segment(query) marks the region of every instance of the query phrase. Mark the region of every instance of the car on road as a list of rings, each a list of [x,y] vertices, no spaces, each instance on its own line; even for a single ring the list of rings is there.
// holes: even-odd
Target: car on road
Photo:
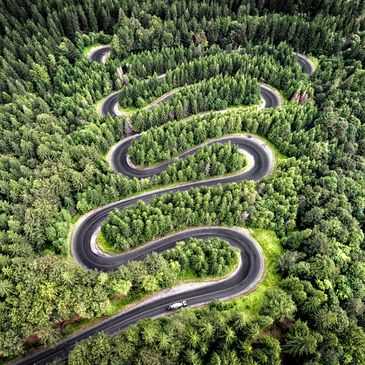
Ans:
[[[174,303],[169,305],[167,309],[170,311],[171,310],[175,310],[180,308],[185,307],[187,306],[187,302],[186,300],[182,300],[184,301]]]

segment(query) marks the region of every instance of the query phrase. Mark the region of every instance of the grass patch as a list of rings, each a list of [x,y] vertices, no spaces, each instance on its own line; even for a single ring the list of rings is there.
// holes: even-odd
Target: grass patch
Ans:
[[[69,336],[74,332],[87,328],[101,321],[106,319],[111,316],[116,314],[123,309],[126,310],[129,305],[136,305],[154,295],[160,291],[153,293],[148,293],[142,292],[125,297],[112,300],[110,307],[108,310],[107,315],[97,318],[85,319],[78,322],[73,323],[67,326],[64,333],[65,336]],[[230,265],[228,269],[224,274],[217,276],[198,276],[191,270],[185,270],[180,273],[176,282],[173,287],[189,282],[202,282],[213,281],[221,279],[227,276],[231,273],[237,268],[239,255],[239,251],[237,249],[237,259]],[[165,288],[165,290],[170,288]]]
[[[234,299],[232,302],[236,307],[252,316],[257,316],[261,308],[266,290],[270,288],[277,288],[281,278],[275,269],[276,262],[282,253],[282,248],[279,239],[274,231],[259,229],[249,229],[250,234],[256,239],[261,246],[266,260],[266,272],[264,278],[254,291],[241,297]]]
[[[225,109],[229,111],[234,111],[238,110],[240,111],[244,110],[251,111],[256,111],[257,109],[260,105],[261,101],[260,99],[260,102],[252,105],[246,105],[230,106]]]
[[[149,295],[143,292],[141,292],[136,294],[127,296],[126,298],[121,299],[112,301],[111,307],[110,308],[108,312],[109,317],[110,316],[117,313],[119,311],[130,304],[135,303],[136,303],[143,300],[144,298],[148,296]]]
[[[253,317],[258,316],[267,289],[279,287],[280,277],[275,268],[276,263],[283,251],[278,238],[274,231],[262,229],[256,229],[250,228],[249,232],[258,242],[261,246],[266,260],[266,271],[263,279],[254,291],[230,301],[236,308],[243,311]],[[76,331],[89,327],[119,312],[128,308],[131,304],[135,305],[147,299],[154,294],[142,293],[131,295],[126,297],[112,300],[111,305],[108,311],[108,316],[104,316],[99,318],[86,319],[76,323],[70,324],[65,331],[66,336],[71,334]],[[236,268],[238,264],[238,256],[239,252],[237,250],[237,260],[232,264],[224,275],[213,277],[211,276],[197,277],[192,270],[184,270],[179,275],[178,280],[174,286],[182,284],[185,282],[208,281],[217,280],[223,278],[233,272]]]
[[[74,215],[73,215],[71,219],[71,224],[75,224],[83,215],[84,214],[78,213]]]
[[[96,44],[91,45],[85,48],[84,48],[83,52],[83,56],[86,57],[88,57],[89,52],[94,48],[101,46],[101,44],[100,43],[96,43]]]
[[[119,103],[119,108],[120,112],[127,114],[131,114],[136,113],[139,109],[133,106],[125,107],[121,107]]]
[[[47,255],[56,255],[56,251],[55,250],[51,245],[47,245],[42,251],[42,254]]]
[[[111,305],[108,311],[107,315],[98,318],[84,319],[78,322],[73,323],[67,326],[65,333],[64,331],[65,336],[71,335],[73,332],[88,328],[91,326],[100,322],[115,314],[122,309],[132,303],[140,301],[147,296],[145,293],[139,293],[134,295],[131,295],[125,298],[116,300],[112,300]]]
[[[99,114],[99,110],[102,103],[104,102],[105,98],[104,96],[104,98],[98,101],[94,104],[95,106],[95,110],[97,114]]]
[[[129,116],[132,114],[136,113],[139,109],[133,106],[129,107],[122,108],[118,102],[118,108],[119,110],[122,114],[122,116]],[[96,112],[99,113],[99,110],[101,105],[110,94],[109,94],[105,96],[100,100],[95,103],[94,104]]]
[[[313,63],[316,69],[319,68],[320,63],[319,62],[318,58],[317,58],[313,56],[307,56],[309,60]]]
[[[108,253],[116,253],[118,252],[110,242],[108,241],[100,230],[100,231],[97,236],[97,244],[98,246],[103,252]]]

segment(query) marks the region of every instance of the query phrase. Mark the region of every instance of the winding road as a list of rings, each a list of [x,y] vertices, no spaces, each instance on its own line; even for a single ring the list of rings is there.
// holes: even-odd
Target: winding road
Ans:
[[[99,108],[99,112],[101,115],[105,115],[109,114],[113,116],[118,116],[127,115],[127,113],[124,113],[119,110],[119,101],[120,95],[119,91],[115,91],[106,97],[101,104]],[[281,99],[278,93],[270,87],[264,84],[260,84],[260,94],[262,102],[259,108],[277,107],[281,105]],[[159,104],[166,102],[173,96],[173,94],[179,91],[179,88],[177,88],[168,92],[150,104],[149,104],[143,108],[147,110],[151,110]],[[214,112],[220,113],[224,111],[219,110]]]
[[[258,181],[266,177],[272,172],[274,165],[274,158],[270,148],[260,139],[247,135],[232,135],[218,138],[207,143],[211,144],[219,142],[235,144],[249,155],[252,162],[247,170],[237,174],[200,181],[186,183],[149,192],[118,201],[103,207],[94,210],[80,219],[72,235],[72,252],[76,260],[85,267],[105,271],[111,271],[134,260],[140,260],[150,253],[155,251],[160,252],[175,246],[176,242],[192,237],[202,238],[217,237],[224,239],[240,250],[240,263],[238,269],[226,278],[210,283],[199,283],[195,288],[188,291],[177,291],[169,295],[156,295],[155,299],[149,300],[118,314],[80,332],[60,343],[55,347],[46,349],[15,362],[17,364],[46,364],[58,358],[64,360],[78,342],[101,331],[113,334],[144,318],[153,318],[167,314],[167,306],[171,303],[187,299],[189,306],[197,306],[205,304],[215,299],[228,299],[250,291],[258,284],[264,271],[264,257],[259,244],[242,229],[219,227],[203,227],[186,230],[155,241],[122,255],[111,255],[100,252],[95,243],[95,237],[102,223],[113,209],[123,209],[132,205],[141,200],[148,203],[153,196],[189,190],[194,187],[206,186],[251,180]],[[137,168],[130,163],[128,156],[128,148],[139,135],[135,135],[116,144],[111,150],[108,156],[110,164],[114,171],[133,177],[142,178],[157,174],[164,170],[174,159],[148,169]],[[263,100],[263,107],[275,107],[280,106],[281,99],[276,92],[264,85],[260,85],[260,93]],[[114,115],[119,98],[119,93],[115,92],[105,99],[99,110],[104,115],[109,113]],[[111,50],[111,46],[104,46],[90,52],[88,58],[103,64]],[[304,72],[311,74],[314,70],[313,64],[302,55],[297,55],[298,61]],[[183,153],[179,157],[183,158],[195,152],[201,146],[197,146]]]
[[[97,62],[101,64],[105,63],[107,58],[110,54],[112,50],[112,47],[108,45],[104,46],[102,46],[96,47],[90,50],[88,56],[91,61],[93,61]]]
[[[313,74],[315,70],[315,66],[313,62],[308,58],[304,55],[299,53],[294,54],[296,55],[298,62],[304,73],[311,75]]]

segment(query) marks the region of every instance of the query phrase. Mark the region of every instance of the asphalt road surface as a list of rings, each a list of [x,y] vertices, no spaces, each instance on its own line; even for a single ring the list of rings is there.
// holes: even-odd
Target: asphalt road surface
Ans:
[[[150,246],[122,255],[115,255],[109,256],[101,255],[94,248],[92,244],[95,233],[99,228],[110,212],[115,209],[124,209],[142,200],[147,203],[154,197],[167,193],[181,192],[189,190],[194,187],[205,186],[217,186],[215,185],[250,180],[259,181],[270,173],[273,168],[273,157],[271,151],[267,145],[259,139],[248,136],[238,136],[234,135],[220,138],[210,143],[224,142],[236,144],[242,149],[246,150],[253,160],[252,166],[246,171],[233,175],[215,178],[203,181],[190,182],[149,192],[119,201],[97,209],[85,216],[83,220],[79,223],[73,235],[72,246],[74,257],[83,265],[91,269],[95,269],[106,271],[116,270],[119,266],[137,258],[145,257],[145,253],[151,253]],[[134,176],[133,169],[128,165],[125,154],[133,138],[132,137],[119,145],[111,157],[117,166],[116,170],[120,172],[127,171],[130,176]],[[148,170],[150,175],[158,172],[164,170],[165,166],[172,162],[170,161]],[[148,176],[142,169],[136,169],[140,174],[134,173],[140,178]],[[215,294],[213,291],[211,299],[215,299]],[[158,251],[156,244],[153,251]],[[196,149],[189,151],[190,155]]]
[[[140,179],[150,177],[160,173],[166,169],[170,165],[174,162],[175,158],[185,159],[186,157],[195,153],[204,145],[209,146],[218,143],[224,144],[231,143],[235,145],[240,149],[246,151],[254,160],[254,166],[247,171],[231,177],[215,178],[211,185],[208,179],[206,182],[197,182],[198,186],[204,185],[207,186],[217,185],[218,183],[239,182],[249,180],[259,181],[270,173],[272,168],[272,156],[268,155],[270,153],[266,144],[257,138],[249,135],[245,136],[241,135],[233,135],[216,138],[205,144],[199,145],[184,152],[172,159],[150,168],[140,168],[135,166],[130,162],[128,154],[129,148],[132,144],[141,135],[137,135],[125,139],[118,143],[110,154],[109,161],[112,168],[115,172],[121,173],[131,178],[136,177]],[[196,183],[188,183],[189,187]]]
[[[312,61],[302,54],[296,53],[296,55],[298,62],[302,69],[305,74],[311,75],[313,74],[315,70],[315,66]]]
[[[89,58],[92,62],[93,61],[97,62],[101,64],[105,63],[106,59],[110,53],[112,49],[112,47],[107,45],[108,46],[102,46],[98,47],[93,50],[92,49],[89,54]]]
[[[259,89],[260,96],[262,102],[260,106],[260,109],[264,108],[277,107],[281,105],[281,99],[279,94],[275,90],[268,86],[264,84],[260,84]],[[178,92],[182,88],[180,87],[166,93],[155,101],[151,103],[143,108],[147,110],[151,110],[161,103],[164,103],[170,100],[174,94]],[[207,112],[199,113],[202,115],[212,113],[223,113],[230,110],[229,109],[225,110],[218,110]],[[106,111],[109,113],[112,111]],[[115,105],[114,108],[115,111]]]
[[[119,103],[120,93],[117,91],[115,91],[106,97],[100,107],[99,111],[101,115],[105,115],[109,114],[113,116],[119,116],[123,114],[121,112],[117,113]],[[263,102],[264,107],[276,107],[281,105],[281,100],[279,95],[274,90],[267,86],[261,83],[260,88],[260,95]],[[145,107],[146,110],[150,110],[162,103],[166,102],[171,99],[174,94],[180,90],[178,88],[165,94],[156,101],[150,104]]]
[[[228,228],[218,227],[206,227],[202,228],[189,230],[167,237],[155,242],[143,253],[134,254],[136,259],[140,259],[149,252],[156,251],[156,248],[167,249],[174,246],[177,241],[183,240],[189,237],[196,237],[204,239],[214,236],[221,238],[227,241],[232,245],[240,249],[241,260],[242,264],[235,274],[226,279],[204,287],[187,292],[180,293],[173,296],[160,298],[160,299],[140,305],[128,311],[110,318],[97,325],[87,329],[87,330],[70,338],[53,348],[46,349],[18,362],[20,364],[46,364],[58,358],[62,359],[66,358],[69,352],[73,349],[77,342],[97,333],[103,331],[112,334],[122,330],[134,323],[143,318],[152,318],[167,314],[167,306],[171,303],[187,299],[189,306],[195,306],[207,303],[214,299],[225,298],[242,294],[253,288],[259,281],[264,268],[264,259],[260,248],[258,244],[242,231]]]
[[[104,99],[103,103],[101,105],[99,110],[101,115],[105,115],[109,114],[115,116],[119,116],[116,112],[116,108],[118,107],[119,103],[119,99],[120,95],[118,91],[112,93]]]
[[[141,200],[148,202],[153,196],[181,191],[186,191],[194,187],[206,186],[251,180],[259,181],[269,174],[273,168],[273,158],[271,151],[265,143],[255,137],[234,135],[220,138],[210,142],[210,144],[219,142],[236,144],[253,158],[253,164],[247,171],[234,175],[195,182],[187,183],[150,192],[119,201],[97,209],[84,216],[77,225],[72,237],[72,252],[77,261],[85,267],[106,271],[116,270],[120,265],[124,265],[133,260],[141,260],[148,254],[152,252],[160,252],[175,246],[176,242],[192,237],[204,239],[211,237],[218,237],[227,241],[232,245],[240,250],[240,266],[234,273],[227,278],[199,288],[150,301],[141,304],[129,310],[116,315],[67,339],[54,347],[43,350],[16,362],[16,364],[45,364],[58,359],[66,359],[69,353],[78,342],[101,331],[113,334],[144,318],[152,318],[167,314],[167,306],[172,303],[186,299],[190,307],[205,304],[215,299],[223,299],[233,297],[244,293],[254,288],[260,280],[264,269],[264,258],[259,244],[243,231],[230,228],[218,227],[204,227],[191,229],[166,237],[122,255],[104,255],[93,248],[93,239],[101,224],[113,209],[122,209],[132,205]],[[137,135],[118,143],[110,155],[110,162],[113,169],[128,176],[140,178],[153,175],[164,170],[173,161],[168,161],[152,168],[144,170],[133,166],[128,161],[128,148]],[[260,85],[260,91],[265,107],[275,107],[280,105],[280,97],[272,90],[264,85]],[[106,98],[100,110],[102,114],[113,113],[116,101],[120,96],[116,93],[114,99]],[[106,53],[110,52],[110,47],[106,46],[95,51],[89,57],[97,62],[102,63]],[[297,55],[300,64],[304,72],[311,74],[314,70],[313,64],[302,55]],[[183,158],[196,151],[197,147],[184,153],[179,156]]]

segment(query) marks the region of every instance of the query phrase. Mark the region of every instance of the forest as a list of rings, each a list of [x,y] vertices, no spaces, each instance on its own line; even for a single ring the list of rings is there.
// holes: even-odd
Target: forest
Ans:
[[[114,208],[103,223],[97,241],[101,248],[113,252],[131,252],[153,241],[184,230],[208,226],[244,229],[262,246],[266,264],[264,278],[251,293],[227,300],[215,300],[204,306],[182,309],[169,316],[142,320],[113,336],[102,331],[77,344],[66,361],[70,364],[201,364],[224,365],[247,364],[291,364],[320,365],[365,364],[365,291],[365,3],[361,0],[286,1],[278,0],[140,0],[69,0],[3,0],[0,4],[0,363],[6,363],[60,343],[78,330],[104,321],[117,312],[185,282],[219,280],[233,273],[239,265],[238,250],[221,238],[190,238],[165,251],[154,252],[115,271],[88,270],[75,259],[70,245],[73,232],[85,215],[103,206],[160,189],[200,182],[187,191],[160,193],[147,202],[142,200],[122,210]],[[257,138],[272,150],[275,160],[272,172],[262,180],[203,186],[211,178],[237,174],[249,167],[250,158],[233,144],[214,142],[218,138],[234,135]],[[132,163],[141,169],[172,161],[163,172],[147,178],[131,178],[113,171],[106,156],[116,143],[138,134],[127,151]],[[260,85],[268,85],[283,103],[276,108],[261,108]],[[100,106],[109,94],[118,91],[120,116],[100,114]],[[111,52],[104,63],[95,62],[87,55],[100,45],[111,45]],[[306,55],[316,68],[312,76],[304,73],[298,62],[297,53]],[[277,255],[272,255],[267,245],[277,245]],[[179,155],[191,149],[195,152],[179,159]],[[167,100],[155,103],[167,93]]]

